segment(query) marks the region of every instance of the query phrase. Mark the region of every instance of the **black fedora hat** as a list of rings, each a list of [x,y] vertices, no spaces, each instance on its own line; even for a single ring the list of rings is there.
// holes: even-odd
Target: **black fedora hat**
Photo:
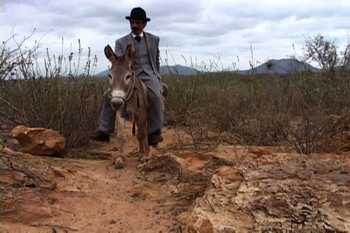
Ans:
[[[133,19],[146,21],[150,21],[150,18],[147,17],[146,14],[145,10],[140,7],[135,7],[137,8],[133,8],[130,13],[130,16],[129,16],[124,17],[129,20]]]

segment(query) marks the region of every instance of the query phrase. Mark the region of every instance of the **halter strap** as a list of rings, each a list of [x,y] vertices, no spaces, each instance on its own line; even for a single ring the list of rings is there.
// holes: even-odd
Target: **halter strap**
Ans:
[[[124,99],[124,102],[126,102],[130,100],[134,93],[135,86],[136,82],[136,76],[134,71],[133,70],[132,80],[132,84],[129,88],[126,96]]]

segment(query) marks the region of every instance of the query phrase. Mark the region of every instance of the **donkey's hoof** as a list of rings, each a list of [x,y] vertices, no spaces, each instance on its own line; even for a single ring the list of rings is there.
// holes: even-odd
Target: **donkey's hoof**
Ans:
[[[114,162],[114,165],[115,169],[123,169],[125,166],[125,162],[123,157],[117,157]]]

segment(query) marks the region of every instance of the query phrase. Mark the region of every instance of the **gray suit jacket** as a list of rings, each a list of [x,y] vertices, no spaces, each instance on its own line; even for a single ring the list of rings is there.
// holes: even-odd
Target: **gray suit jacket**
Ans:
[[[160,78],[160,64],[159,43],[159,37],[147,32],[144,32],[144,36],[147,42],[150,59],[152,68],[158,78],[159,80]],[[115,41],[115,52],[117,56],[121,56],[125,54],[128,43],[129,44],[135,43],[130,32],[129,34],[126,35]]]

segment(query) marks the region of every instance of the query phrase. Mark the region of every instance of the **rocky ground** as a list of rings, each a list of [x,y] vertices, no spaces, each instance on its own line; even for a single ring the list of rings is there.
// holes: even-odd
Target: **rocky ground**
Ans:
[[[153,159],[142,163],[137,153],[136,140],[130,135],[131,129],[127,126],[121,136],[115,136],[110,144],[93,143],[82,149],[69,151],[61,158],[38,156],[16,152],[6,148],[2,150],[0,160],[1,215],[0,232],[20,233],[53,232],[131,232],[176,232],[205,233],[262,232],[350,232],[350,154],[322,154],[300,155],[286,148],[221,145],[209,150],[195,150],[183,143],[192,139],[184,133],[170,128],[165,130],[165,141],[156,149],[152,150]],[[124,169],[115,169],[114,160],[122,157],[125,162]]]

